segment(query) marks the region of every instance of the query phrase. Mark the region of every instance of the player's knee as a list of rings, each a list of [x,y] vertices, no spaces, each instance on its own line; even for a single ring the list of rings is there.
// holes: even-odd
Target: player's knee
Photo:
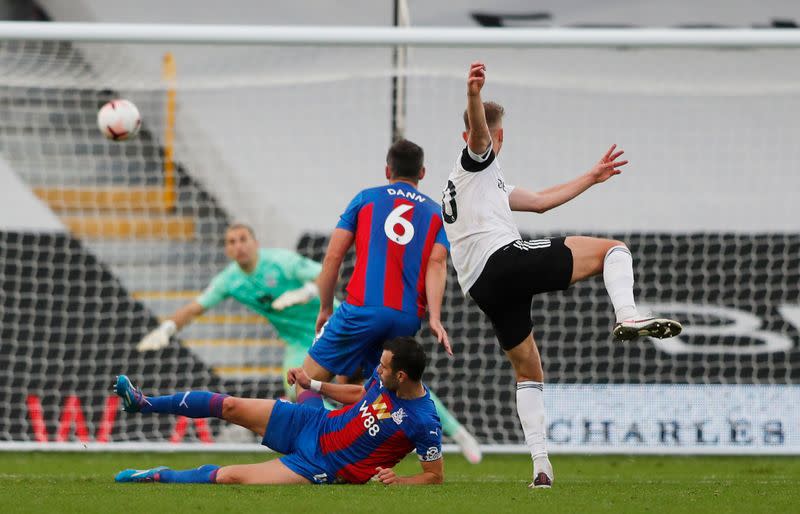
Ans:
[[[237,414],[241,409],[241,401],[235,397],[229,396],[224,399],[222,406],[222,418],[226,420],[231,420],[236,419]]]
[[[630,254],[630,251],[624,242],[617,240],[606,240],[604,245],[598,248],[597,259],[598,270],[596,271],[600,272],[604,269],[606,260],[612,253],[616,249],[623,249]]]
[[[628,251],[630,251],[625,243],[621,241],[617,240],[608,240],[604,252],[604,256],[608,254],[612,249],[617,248],[622,248]]]
[[[334,375],[318,363],[309,355],[306,358],[303,364],[303,368],[310,379],[324,381],[322,382],[327,382],[331,380]]]
[[[512,364],[516,377],[517,381],[543,381],[543,370],[540,358],[533,345],[536,343],[525,341],[515,349],[507,353]]]
[[[540,361],[538,360],[531,360],[514,367],[517,382],[530,381],[543,382],[544,378],[543,368]]]
[[[235,470],[230,467],[223,467],[218,470],[216,477],[216,484],[240,484],[244,483],[241,474],[236,472]]]

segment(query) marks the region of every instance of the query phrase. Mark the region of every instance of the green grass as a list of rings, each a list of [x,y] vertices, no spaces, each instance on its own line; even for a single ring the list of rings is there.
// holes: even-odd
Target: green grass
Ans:
[[[164,464],[180,470],[206,463],[228,464],[258,462],[271,454],[192,454],[0,453],[0,512],[70,512],[139,513],[146,512],[317,513],[489,513],[641,513],[800,513],[800,459],[755,457],[611,457],[553,456],[557,482],[552,490],[527,490],[532,465],[526,456],[487,456],[482,464],[473,467],[457,456],[446,456],[446,482],[443,486],[415,487],[386,487],[374,482],[363,486],[230,486],[143,484],[114,484],[113,474],[126,467],[143,468]],[[419,466],[411,457],[397,467],[403,473],[413,473]]]

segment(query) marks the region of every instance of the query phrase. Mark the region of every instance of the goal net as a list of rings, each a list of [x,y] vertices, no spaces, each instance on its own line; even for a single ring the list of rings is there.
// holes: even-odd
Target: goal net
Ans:
[[[133,44],[1,40],[0,51],[0,178],[5,185],[18,180],[31,195],[27,206],[58,216],[55,228],[0,206],[0,280],[3,289],[0,346],[0,439],[8,448],[31,443],[56,449],[59,442],[89,442],[98,446],[199,443],[215,448],[240,438],[218,421],[198,422],[123,414],[109,387],[117,373],[129,374],[149,395],[207,388],[245,397],[281,397],[283,342],[265,320],[230,301],[205,313],[158,352],[137,353],[135,344],[164,317],[195,297],[226,264],[220,237],[230,221],[249,222],[264,247],[289,247],[320,261],[337,218],[357,190],[384,183],[385,153],[396,129],[425,148],[427,173],[419,189],[437,201],[460,148],[468,63],[479,58],[488,65],[484,98],[505,105],[505,141],[501,157],[508,183],[535,190],[561,183],[588,170],[613,142],[621,146],[632,163],[619,175],[550,213],[516,215],[525,236],[590,235],[624,240],[634,253],[637,297],[643,309],[684,321],[684,335],[668,340],[611,341],[613,314],[601,277],[534,299],[531,314],[545,369],[549,444],[554,451],[798,453],[797,410],[800,376],[800,235],[798,231],[800,73],[796,50],[599,48],[555,49],[411,47],[399,66],[390,47]],[[491,451],[525,451],[515,405],[514,378],[486,317],[460,291],[451,268],[442,316],[457,354],[449,359],[424,327],[420,335],[431,357],[425,380],[464,425]],[[129,98],[142,112],[143,128],[138,138],[124,143],[106,141],[95,126],[97,108],[110,98]],[[353,268],[349,257],[340,287]]]

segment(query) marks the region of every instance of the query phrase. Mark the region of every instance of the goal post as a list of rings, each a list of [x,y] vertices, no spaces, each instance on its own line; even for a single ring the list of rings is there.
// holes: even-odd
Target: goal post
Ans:
[[[339,215],[357,191],[384,182],[385,152],[398,129],[425,149],[427,173],[419,189],[437,202],[462,142],[465,78],[470,61],[485,60],[488,76],[483,97],[505,105],[503,163],[507,183],[535,190],[560,184],[586,170],[615,142],[632,161],[621,174],[550,213],[515,217],[526,236],[591,235],[624,240],[634,254],[637,298],[642,307],[686,322],[680,338],[619,343],[611,340],[612,311],[601,277],[534,299],[532,315],[545,369],[549,448],[555,453],[800,454],[797,405],[800,400],[800,207],[795,198],[799,188],[800,32],[777,29],[475,29],[428,27],[323,27],[156,25],[0,22],[0,188],[21,182],[27,208],[0,206],[0,302],[0,450],[253,450],[254,441],[216,421],[198,422],[124,414],[108,388],[117,373],[127,373],[148,395],[203,388],[249,397],[280,397],[283,344],[267,322],[229,301],[187,326],[163,352],[137,353],[136,342],[161,319],[195,297],[227,263],[220,240],[227,223],[249,222],[263,246],[289,247],[320,261]],[[442,315],[457,354],[447,358],[425,325],[420,335],[431,359],[424,379],[489,452],[527,452],[516,413],[513,374],[486,318],[459,290],[451,267]],[[132,99],[143,115],[139,138],[122,143],[106,141],[96,128],[96,109],[110,98]],[[346,281],[354,263],[349,255],[340,284]],[[401,63],[394,57],[396,47],[406,48]]]
[[[155,44],[173,43],[180,44],[246,45],[250,44],[279,45],[372,46],[392,47],[398,45],[426,47],[524,48],[547,47],[572,47],[595,48],[602,47],[677,48],[796,48],[800,43],[800,37],[795,31],[782,29],[682,29],[660,28],[596,29],[586,28],[469,28],[400,26],[396,27],[250,26],[98,23],[61,22],[0,22],[0,31],[4,40],[103,42]]]

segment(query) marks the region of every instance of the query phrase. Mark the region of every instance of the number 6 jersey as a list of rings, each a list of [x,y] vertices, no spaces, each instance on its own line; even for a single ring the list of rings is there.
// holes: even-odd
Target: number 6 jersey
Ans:
[[[462,291],[466,294],[479,277],[490,256],[501,247],[522,238],[513,220],[508,197],[515,187],[505,183],[498,161],[491,145],[483,155],[476,155],[467,146],[458,157],[453,172],[449,175],[447,185],[443,193],[442,206],[446,233],[451,245],[451,255]]]
[[[392,184],[362,190],[355,196],[341,216],[337,227],[355,233],[356,264],[347,288],[347,303],[358,306],[384,306],[422,317],[426,310],[425,277],[428,260],[434,244],[439,243],[449,250],[449,244],[443,227],[440,206],[407,182],[396,182]]]

